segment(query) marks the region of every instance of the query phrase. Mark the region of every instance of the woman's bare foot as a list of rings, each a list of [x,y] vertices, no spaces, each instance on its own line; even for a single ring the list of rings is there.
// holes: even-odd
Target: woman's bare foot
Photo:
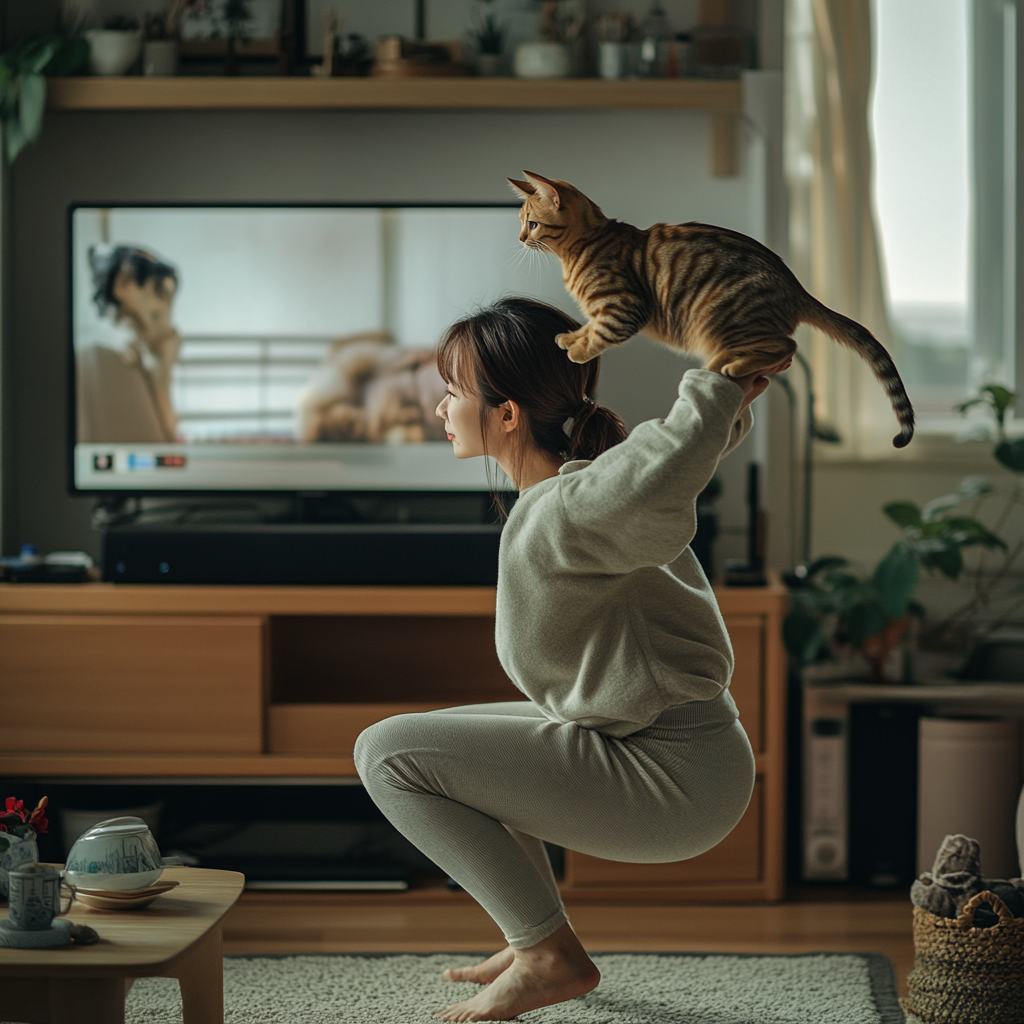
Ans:
[[[488,984],[493,981],[512,964],[514,957],[514,949],[508,946],[481,963],[468,968],[449,968],[443,971],[442,977],[450,981],[464,981],[482,984]]]
[[[545,940],[529,948],[512,950],[513,962],[485,989],[470,999],[453,1005],[433,1016],[454,1022],[508,1020],[535,1009],[576,998],[595,988],[600,980],[600,973],[579,942],[569,925],[565,924]]]

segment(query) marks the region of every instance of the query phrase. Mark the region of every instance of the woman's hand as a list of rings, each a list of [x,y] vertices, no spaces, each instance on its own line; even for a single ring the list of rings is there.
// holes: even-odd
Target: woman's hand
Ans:
[[[756,398],[763,394],[770,384],[769,376],[785,371],[792,365],[792,356],[786,360],[776,365],[743,377],[735,377],[729,378],[744,390],[745,394],[739,411],[742,414]]]

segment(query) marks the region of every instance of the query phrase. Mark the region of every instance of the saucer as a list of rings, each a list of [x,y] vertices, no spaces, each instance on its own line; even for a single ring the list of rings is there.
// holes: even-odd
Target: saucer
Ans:
[[[177,881],[165,881],[156,883],[143,889],[122,891],[76,889],[74,900],[92,909],[108,911],[123,911],[145,908],[161,895],[171,890],[179,884]]]
[[[25,930],[15,929],[8,919],[0,919],[0,947],[37,949],[42,948],[58,948],[68,945],[71,941],[71,931],[70,922],[56,917],[48,928],[39,930]]]

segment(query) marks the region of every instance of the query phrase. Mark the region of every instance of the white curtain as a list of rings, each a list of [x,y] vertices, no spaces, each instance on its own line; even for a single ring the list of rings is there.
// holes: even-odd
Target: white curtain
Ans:
[[[869,105],[872,76],[871,0],[787,0],[786,79],[786,163],[791,202],[790,235],[792,267],[805,287],[823,303],[865,325],[891,353],[893,348],[883,281],[872,193],[873,158],[869,119]],[[839,430],[841,445],[818,445],[818,457],[869,458],[893,454],[891,442],[898,426],[880,384],[858,355],[817,332],[802,328],[797,339],[813,370],[818,417]]]

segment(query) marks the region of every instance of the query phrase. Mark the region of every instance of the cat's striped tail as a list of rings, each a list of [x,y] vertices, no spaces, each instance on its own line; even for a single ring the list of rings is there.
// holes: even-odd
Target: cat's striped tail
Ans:
[[[893,440],[894,447],[903,448],[913,439],[915,427],[915,419],[912,405],[894,362],[885,348],[865,327],[853,320],[832,310],[809,295],[800,320],[818,329],[836,341],[852,349],[864,358],[886,392],[900,426],[900,432]]]

